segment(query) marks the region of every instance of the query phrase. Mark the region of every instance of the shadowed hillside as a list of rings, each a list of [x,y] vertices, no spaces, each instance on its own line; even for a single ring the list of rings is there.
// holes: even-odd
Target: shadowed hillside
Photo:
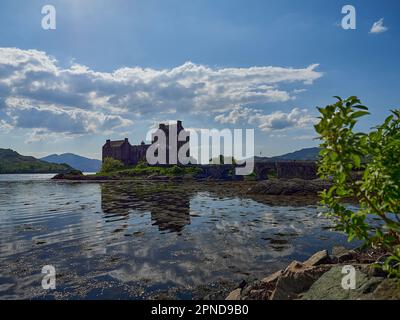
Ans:
[[[74,169],[72,167],[66,164],[55,164],[46,162],[35,158],[30,156],[24,156],[10,149],[0,149],[0,174],[11,173],[57,173],[66,172]]]
[[[74,168],[83,172],[96,172],[100,171],[101,166],[102,162],[100,160],[83,157],[75,154],[69,153],[60,154],[60,155],[56,154],[50,155],[41,159],[41,160],[52,163],[61,164],[67,164]]]

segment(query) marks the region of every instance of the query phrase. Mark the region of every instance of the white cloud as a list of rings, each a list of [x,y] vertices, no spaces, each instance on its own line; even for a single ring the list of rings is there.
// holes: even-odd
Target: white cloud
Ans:
[[[293,100],[299,91],[289,91],[284,88],[289,83],[308,85],[323,75],[315,69],[319,66],[314,64],[304,68],[261,67],[239,68],[214,68],[189,62],[174,68],[158,70],[150,68],[121,68],[112,72],[98,72],[76,63],[67,68],[61,68],[56,59],[41,51],[12,48],[0,48],[0,107],[9,117],[3,121],[18,127],[78,134],[111,130],[130,125],[140,117],[167,114],[197,113],[207,117],[215,117],[217,113],[230,112],[230,119],[217,118],[219,122],[233,123],[253,111],[247,108],[251,105],[263,105],[273,102],[284,102]]]
[[[315,123],[316,119],[310,115],[307,109],[293,108],[290,112],[286,113],[282,111],[278,111],[268,114],[264,114],[259,110],[254,110],[247,108],[237,108],[226,114],[221,114],[215,117],[215,120],[223,124],[235,124],[238,122],[245,122],[257,125],[259,129],[266,132],[273,131],[282,131],[291,128],[301,128],[309,126]]]
[[[12,126],[4,120],[0,119],[0,132],[6,132],[6,133],[10,131],[12,128]]]
[[[269,137],[271,138],[275,138],[282,139],[280,138],[285,138],[288,136],[285,134],[270,134]]]
[[[262,131],[281,130],[294,127],[297,128],[305,127],[314,123],[315,119],[307,112],[309,111],[305,109],[293,108],[289,113],[285,113],[281,111],[277,111],[267,115],[258,115],[257,118],[259,122],[259,127]]]
[[[28,144],[36,142],[44,141],[48,144],[49,143],[58,143],[59,141],[63,141],[72,139],[73,136],[66,134],[67,133],[52,132],[45,129],[33,129],[27,134],[27,138],[25,141],[26,144]],[[48,153],[44,153],[43,156],[49,155],[48,154]]]
[[[370,31],[370,33],[379,34],[377,33],[382,33],[388,30],[389,29],[385,26],[384,25],[384,18],[381,18],[380,20],[374,23]]]
[[[65,108],[53,105],[34,106],[30,105],[30,101],[25,99],[12,98],[8,98],[6,102],[8,106],[7,114],[10,119],[8,123],[14,127],[29,129],[40,129],[52,132],[75,134],[80,134],[102,132],[109,130],[111,128],[115,128],[127,126],[133,124],[132,121],[125,119],[118,115],[109,115],[99,112],[90,111],[77,108]]]
[[[248,108],[242,108],[238,106],[231,111],[227,114],[222,114],[215,116],[214,120],[222,124],[235,124],[242,121],[247,121],[256,110],[255,110]]]
[[[295,94],[303,93],[307,91],[307,89],[294,89],[293,92]]]
[[[306,135],[301,135],[293,137],[294,140],[313,140],[317,139],[317,136],[316,135],[308,134],[304,134]]]

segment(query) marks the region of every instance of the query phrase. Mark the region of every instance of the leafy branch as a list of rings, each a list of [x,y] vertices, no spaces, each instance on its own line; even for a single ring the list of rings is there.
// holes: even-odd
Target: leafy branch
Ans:
[[[321,115],[315,127],[321,141],[321,149],[318,170],[318,175],[323,179],[329,179],[332,183],[331,188],[321,193],[321,203],[328,208],[327,215],[336,221],[338,229],[347,233],[350,241],[355,238],[364,241],[364,244],[385,249],[391,255],[383,266],[392,274],[400,276],[400,114],[400,110],[393,110],[391,115],[385,120],[383,124],[374,128],[368,133],[359,132],[355,131],[359,119],[369,114],[368,110],[357,97],[353,96],[344,100],[340,97],[336,97],[338,101],[334,104],[318,109]],[[349,198],[357,201],[359,205],[357,210],[352,210],[344,204]],[[373,215],[378,219],[372,219]]]

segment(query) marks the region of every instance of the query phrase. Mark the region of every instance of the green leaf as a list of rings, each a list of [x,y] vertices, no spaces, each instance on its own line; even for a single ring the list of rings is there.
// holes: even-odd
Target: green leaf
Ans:
[[[371,114],[367,111],[356,111],[358,112],[354,112],[351,116],[354,120],[354,118],[358,118],[363,116]]]
[[[394,110],[384,123],[368,132],[355,132],[357,121],[364,116],[370,114],[367,107],[361,104],[358,97],[354,96],[343,100],[339,97],[335,97],[339,102],[318,109],[320,113],[319,121],[315,128],[319,135],[321,149],[318,161],[318,176],[330,180],[332,185],[330,189],[320,193],[321,203],[327,207],[327,216],[331,217],[336,223],[335,229],[345,231],[350,240],[357,239],[362,240],[364,245],[373,244],[386,250],[390,256],[389,261],[400,261],[400,114],[400,110]],[[393,264],[388,264],[389,273],[400,278],[400,262],[393,267]],[[350,197],[359,203],[356,207],[348,207],[341,203]]]
[[[368,107],[367,107],[363,105],[354,105],[353,108],[361,109],[364,110],[368,110]]]

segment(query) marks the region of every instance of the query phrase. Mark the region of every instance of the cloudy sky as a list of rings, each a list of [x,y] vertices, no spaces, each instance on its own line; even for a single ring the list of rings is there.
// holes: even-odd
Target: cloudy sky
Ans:
[[[349,1],[227,0],[133,0],[97,0],[41,1],[5,0],[0,2],[0,148],[12,148],[23,154],[42,156],[53,153],[71,152],[91,157],[101,158],[101,147],[105,140],[128,137],[132,143],[139,143],[156,121],[182,119],[185,127],[198,128],[255,128],[256,155],[276,155],[315,145],[313,126],[317,113],[315,107],[333,102],[332,96],[358,95],[373,113],[363,124],[363,128],[368,128],[383,120],[390,110],[400,105],[400,1],[351,1],[357,11],[357,30],[345,30],[340,27],[342,7]],[[41,26],[41,8],[48,3],[54,5],[57,11],[57,30],[43,30]]]

